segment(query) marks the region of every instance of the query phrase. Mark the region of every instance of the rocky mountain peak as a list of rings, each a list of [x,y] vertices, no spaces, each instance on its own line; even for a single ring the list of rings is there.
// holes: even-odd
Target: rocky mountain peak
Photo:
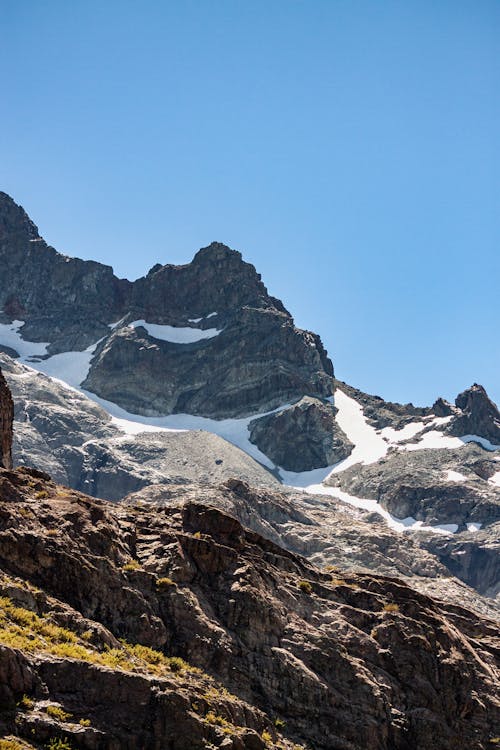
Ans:
[[[205,247],[200,249],[193,258],[193,263],[211,262],[224,261],[229,259],[243,262],[242,255],[239,251],[233,249],[221,242],[214,241]]]
[[[13,431],[14,407],[10,390],[0,368],[0,467],[7,469],[12,469],[12,453]]]
[[[459,436],[469,434],[478,435],[487,439],[496,445],[500,445],[500,413],[496,405],[490,398],[482,385],[474,383],[471,387],[465,390],[456,397],[455,404],[460,411],[450,424],[450,433]]]
[[[0,191],[0,243],[4,243],[7,238],[13,239],[16,235],[23,236],[28,240],[41,240],[38,229],[21,206],[17,204],[7,193]]]

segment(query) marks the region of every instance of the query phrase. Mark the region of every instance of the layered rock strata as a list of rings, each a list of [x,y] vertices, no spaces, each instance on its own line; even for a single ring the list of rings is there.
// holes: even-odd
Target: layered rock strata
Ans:
[[[13,432],[14,406],[10,390],[3,375],[1,368],[0,370],[0,467],[7,469],[12,469],[12,452]]]

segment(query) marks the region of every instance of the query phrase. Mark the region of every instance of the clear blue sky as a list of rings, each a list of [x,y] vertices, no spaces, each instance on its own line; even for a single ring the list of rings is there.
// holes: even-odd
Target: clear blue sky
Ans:
[[[300,326],[319,332],[334,362],[338,377],[390,399],[430,404],[437,395],[451,397],[476,380],[500,402],[500,3],[496,0],[209,0],[160,2],[116,0],[3,0],[0,6],[2,90],[0,100],[0,186],[25,207],[48,242],[64,253],[109,263],[121,277],[137,278],[156,262],[188,262],[198,248],[216,239],[242,251],[261,273],[271,293],[282,298]]]

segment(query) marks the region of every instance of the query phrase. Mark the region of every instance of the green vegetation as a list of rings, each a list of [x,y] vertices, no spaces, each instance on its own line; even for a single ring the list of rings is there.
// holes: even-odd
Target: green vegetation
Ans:
[[[312,593],[312,587],[310,581],[300,580],[298,583],[298,587],[303,593],[310,594]]]
[[[35,493],[35,498],[38,499],[45,499],[49,497],[49,493],[45,490],[42,490]]]
[[[90,719],[83,718],[81,719],[80,719],[78,723],[83,727],[89,727],[91,724]]]
[[[0,739],[0,750],[27,750],[27,748],[31,748],[33,746],[22,743],[16,739],[6,738],[2,738],[4,739]]]
[[[158,651],[139,644],[134,645],[123,641],[120,648],[109,648],[99,651],[81,639],[72,631],[54,624],[46,618],[16,605],[8,597],[0,597],[0,644],[32,653],[50,654],[59,657],[84,661],[125,671],[142,672],[158,675],[188,672],[202,674],[201,670],[188,664],[179,657],[169,657]]]
[[[131,558],[122,566],[122,570],[127,571],[134,571],[140,569],[141,567],[140,563],[136,560]]]
[[[70,743],[66,741],[59,738],[51,738],[46,746],[47,750],[72,750],[72,747]]]
[[[383,611],[388,612],[397,612],[399,611],[399,607],[400,606],[395,603],[386,603],[383,608]]]
[[[20,700],[17,705],[21,708],[25,710],[32,710],[34,706],[34,702],[30,697],[25,694],[24,694]]]
[[[48,705],[45,710],[48,715],[53,718],[64,723],[72,718],[72,714],[65,711],[60,706],[52,705]]]
[[[156,585],[158,589],[162,590],[176,585],[174,581],[171,578],[167,577],[161,577],[156,580]]]

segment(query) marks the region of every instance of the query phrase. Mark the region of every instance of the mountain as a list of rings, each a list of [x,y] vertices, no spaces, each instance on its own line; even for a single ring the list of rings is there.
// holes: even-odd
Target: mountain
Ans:
[[[483,388],[476,383],[450,403],[441,398],[429,407],[392,403],[338,381],[318,335],[297,329],[283,304],[268,293],[255,269],[237,252],[217,242],[201,250],[185,266],[157,265],[136,282],[118,279],[107,265],[65,257],[46,244],[23,209],[0,193],[0,730],[0,749],[109,750],[197,749],[256,750],[446,750],[461,747],[484,750],[498,743],[498,627],[500,580],[500,413]]]
[[[26,468],[13,472],[0,469],[0,727],[5,747],[83,749],[179,750],[217,748],[228,750],[304,750],[305,746],[317,750],[448,750],[465,747],[479,750],[496,741],[499,715],[495,657],[498,652],[498,632],[494,623],[457,605],[446,605],[418,593],[398,579],[369,574],[321,570],[244,527],[236,519],[209,505],[187,501],[159,508],[147,503],[110,504],[54,484],[46,475]]]
[[[236,252],[216,242],[198,252],[191,263],[182,266],[158,265],[136,282],[117,279],[107,265],[65,257],[46,244],[23,209],[4,193],[0,195],[0,259],[4,272],[0,279],[0,362],[14,395],[16,426],[14,445],[14,464],[35,465],[62,483],[92,495],[116,501],[151,487],[191,485],[216,487],[234,477],[252,487],[295,492],[301,507],[310,499],[306,514],[315,530],[319,521],[310,517],[312,498],[324,506],[327,520],[340,505],[370,523],[362,537],[372,539],[373,523],[383,521],[401,549],[410,533],[417,548],[433,555],[432,569],[441,566],[482,594],[493,598],[500,590],[496,526],[500,521],[498,454],[500,415],[482,387],[476,384],[450,404],[439,398],[431,408],[387,402],[334,379],[332,365],[317,335],[297,329],[283,304],[268,293],[255,269]],[[310,555],[325,548],[323,540],[303,549],[297,546],[297,521],[290,514],[288,530],[267,530],[279,544]],[[394,550],[387,569],[407,572]],[[358,555],[356,565],[366,565],[369,557]]]
[[[4,193],[0,193],[0,261],[3,272],[0,281],[0,305],[6,320],[23,320],[22,338],[45,344],[48,355],[74,350],[82,352],[94,345],[92,362],[83,380],[86,388],[101,397],[138,414],[150,416],[179,413],[218,418],[243,416],[271,409],[306,395],[325,398],[333,394],[333,368],[318,336],[295,328],[292,318],[280,302],[269,295],[254,267],[242,260],[241,254],[217,242],[199,251],[191,263],[183,266],[157,265],[134,283],[116,278],[110,267],[61,255],[46,244],[22,208]]]

